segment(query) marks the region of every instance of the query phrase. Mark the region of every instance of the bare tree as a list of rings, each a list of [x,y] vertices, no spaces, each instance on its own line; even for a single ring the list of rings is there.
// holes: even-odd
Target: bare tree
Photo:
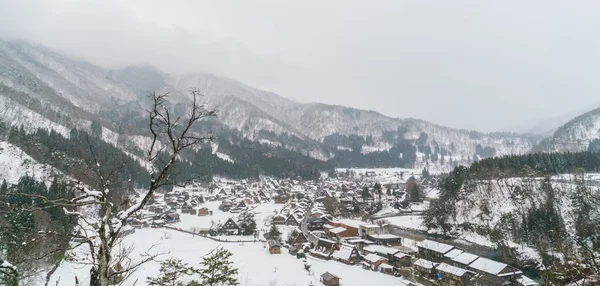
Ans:
[[[91,157],[93,161],[91,165],[95,166],[96,190],[92,190],[83,184],[74,185],[76,195],[71,199],[60,199],[51,201],[42,197],[38,197],[51,205],[63,207],[65,212],[78,218],[79,222],[79,234],[75,237],[89,247],[88,264],[92,265],[90,273],[90,286],[107,286],[111,284],[122,284],[127,277],[141,265],[153,259],[155,255],[148,255],[135,262],[127,257],[131,251],[121,245],[123,228],[134,214],[142,209],[149,201],[155,192],[163,186],[182,183],[181,179],[176,176],[174,167],[185,149],[193,147],[214,139],[212,135],[201,135],[195,129],[200,121],[207,118],[216,116],[216,109],[207,109],[198,103],[198,99],[201,95],[200,91],[191,88],[192,102],[189,114],[183,118],[174,116],[168,106],[169,93],[159,95],[155,92],[150,94],[152,105],[148,112],[148,125],[150,133],[151,144],[144,152],[145,158],[152,168],[147,188],[141,195],[137,201],[132,203],[123,198],[125,183],[114,180],[125,165],[117,164],[108,170],[101,167],[98,157],[90,143]],[[98,210],[99,220],[91,221],[81,210],[86,208]]]

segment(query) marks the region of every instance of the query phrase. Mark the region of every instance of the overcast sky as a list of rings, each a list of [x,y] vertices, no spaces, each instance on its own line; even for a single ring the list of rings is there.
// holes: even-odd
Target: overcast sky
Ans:
[[[20,1],[0,0],[0,36],[9,39],[20,38],[47,46],[110,68],[116,68],[131,64],[148,63],[176,74],[192,71],[204,71],[230,77],[302,102],[321,102],[374,110],[393,117],[414,117],[453,127],[492,131],[532,124],[539,119],[550,118],[591,107],[600,101],[600,1],[456,1],[348,1],[243,1],[130,1]]]

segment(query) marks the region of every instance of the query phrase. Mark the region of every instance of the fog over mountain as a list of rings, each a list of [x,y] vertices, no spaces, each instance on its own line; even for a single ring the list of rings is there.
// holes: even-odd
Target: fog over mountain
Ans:
[[[0,36],[7,39],[22,39],[45,46],[108,68],[116,69],[136,64],[151,64],[170,73],[205,72],[236,79],[251,86],[303,102],[321,102],[377,111],[390,117],[421,118],[441,125],[489,132],[577,110],[593,104],[600,87],[593,75],[599,72],[599,41],[595,34],[600,20],[596,17],[600,3],[593,1],[570,3],[554,1],[503,1],[498,3],[462,1],[454,1],[433,6],[423,2],[405,1],[386,1],[373,5],[360,1],[341,1],[289,3],[266,1],[247,3],[234,1],[204,2],[105,1],[95,2],[60,1],[1,1],[0,6]]]

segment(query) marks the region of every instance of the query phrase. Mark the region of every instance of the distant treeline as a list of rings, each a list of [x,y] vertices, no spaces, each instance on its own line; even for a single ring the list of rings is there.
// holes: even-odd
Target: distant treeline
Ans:
[[[511,155],[484,159],[472,164],[469,169],[469,173],[483,177],[496,177],[500,176],[507,177],[524,175],[528,175],[533,172],[539,175],[548,175],[564,173],[572,173],[577,169],[581,168],[589,172],[596,172],[600,164],[600,153],[594,152],[577,152],[573,153],[539,153],[520,155]]]
[[[95,153],[99,168],[105,172],[109,172],[119,164],[123,164],[122,171],[118,172],[116,180],[126,182],[131,181],[131,187],[145,187],[150,178],[149,172],[135,159],[116,147],[100,139],[101,133],[92,128],[92,136],[83,130],[72,129],[68,138],[52,130],[39,129],[34,133],[26,133],[22,126],[18,128],[14,126],[8,128],[3,123],[0,127],[1,133],[5,134],[9,142],[19,147],[38,162],[50,165],[67,174],[94,187],[96,177],[94,173],[97,168],[91,150]],[[228,162],[217,157],[208,144],[201,149],[184,154],[185,160],[176,165],[178,170],[176,174],[181,178],[195,178],[209,180],[215,175],[238,179],[249,178],[256,178],[260,175],[264,175],[282,178],[300,177],[304,179],[315,179],[319,177],[321,172],[330,172],[334,169],[330,164],[320,161],[297,152],[290,151],[283,148],[255,142],[230,134],[225,133],[218,140],[220,152],[230,155],[234,162]],[[131,153],[141,153],[139,149]]]

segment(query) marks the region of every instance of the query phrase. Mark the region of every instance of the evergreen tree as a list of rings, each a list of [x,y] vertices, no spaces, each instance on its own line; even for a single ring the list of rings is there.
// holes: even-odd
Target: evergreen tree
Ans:
[[[281,233],[276,225],[272,224],[270,229],[268,233],[268,237],[273,240],[280,241],[281,239]]]
[[[91,124],[91,136],[95,138],[102,138],[103,129],[99,122],[95,121],[94,120]]]
[[[248,217],[244,219],[240,225],[242,235],[251,235],[255,232],[257,227],[255,219],[252,217]]]
[[[198,286],[202,285],[206,286],[229,285],[239,285],[238,281],[236,277],[238,273],[238,269],[234,267],[233,262],[229,261],[232,253],[222,248],[217,248],[212,255],[203,258],[202,265],[202,269],[197,272],[200,276],[201,280],[201,284],[192,284],[189,286]]]
[[[174,259],[172,258],[162,262],[161,261],[159,273],[159,276],[155,278],[151,277],[147,277],[147,281],[148,285],[153,286],[187,286],[198,285],[198,281],[192,280],[186,283],[186,277],[190,276],[195,273],[199,273],[199,270],[188,266],[188,264],[184,263],[179,259]]]

